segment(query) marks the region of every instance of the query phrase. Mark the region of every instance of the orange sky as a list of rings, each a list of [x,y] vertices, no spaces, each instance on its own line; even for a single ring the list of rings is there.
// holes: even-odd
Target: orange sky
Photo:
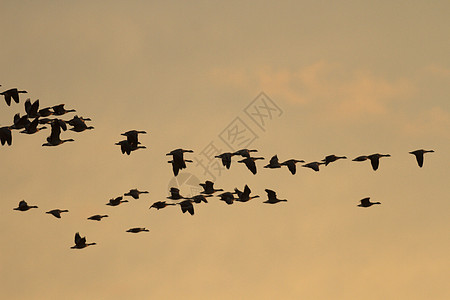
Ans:
[[[83,117],[91,117],[94,130],[81,133],[63,132],[62,137],[76,140],[56,147],[41,147],[49,133],[48,129],[30,136],[13,131],[13,145],[0,147],[2,200],[0,207],[0,290],[6,299],[327,299],[449,299],[450,258],[448,180],[450,142],[450,65],[448,1],[433,1],[336,3],[331,1],[238,2],[195,1],[187,3],[101,2],[28,2],[6,1],[2,6],[2,45],[0,52],[2,91],[14,87],[28,91],[18,104],[0,104],[0,127],[10,125],[16,112],[23,114],[25,98],[39,99],[41,107],[64,103]],[[180,182],[191,175],[192,184],[214,179],[216,187],[230,191],[248,184],[258,199],[229,206],[214,197],[206,204],[195,205],[195,216],[182,214],[179,207],[169,207],[159,211],[147,209],[154,202],[165,199],[175,179],[165,153],[177,148],[194,149],[186,158],[207,160],[201,153],[211,142],[224,152],[238,146],[225,137],[238,121],[254,133],[249,148],[259,149],[258,173],[253,175],[233,157],[232,169],[208,174],[194,162],[177,177],[182,193],[190,194],[190,184]],[[348,156],[316,172],[299,166],[294,177],[285,168],[272,170],[261,168],[276,153],[281,161],[293,158],[314,161],[331,154]],[[147,148],[125,156],[114,143],[129,129],[147,130],[139,139]],[[262,91],[278,109],[266,116],[262,127],[248,116]],[[109,199],[133,189],[149,190],[148,194],[117,207],[105,206]],[[368,162],[351,162],[355,156],[387,152],[393,157],[381,159],[380,168],[375,173]],[[98,245],[79,250],[72,250],[75,231]],[[437,151],[426,156],[423,168],[419,168],[409,151],[422,148]],[[271,189],[288,202],[275,205],[262,204],[267,198],[264,189]],[[23,199],[39,208],[24,212],[11,210]],[[382,204],[365,209],[356,206],[364,196]],[[44,213],[55,208],[70,210],[60,220]],[[85,219],[94,214],[107,214],[111,217],[96,223]],[[131,227],[147,227],[151,232],[132,234],[124,232]]]

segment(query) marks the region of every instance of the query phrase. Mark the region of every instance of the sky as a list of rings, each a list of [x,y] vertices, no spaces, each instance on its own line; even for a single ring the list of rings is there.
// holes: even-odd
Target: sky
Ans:
[[[169,1],[164,3],[151,1],[2,1],[0,90],[17,87],[29,93],[20,95],[20,104],[0,103],[0,126],[11,126],[14,113],[23,113],[25,99],[40,100],[40,107],[62,104],[77,111],[60,117],[66,120],[76,115],[90,118],[95,129],[79,133],[65,131],[60,136],[76,140],[56,147],[41,147],[50,132],[48,128],[30,136],[13,131],[13,145],[0,147],[2,200],[0,206],[0,290],[6,299],[300,299],[449,299],[450,266],[449,210],[450,96],[450,5],[448,1],[272,1]],[[148,210],[152,203],[166,199],[170,186],[178,186],[183,195],[191,196],[205,179],[215,181],[215,187],[228,191],[248,185],[258,198],[229,206],[215,197],[195,206],[195,215],[182,214],[179,206]],[[348,156],[315,172],[298,164],[296,176],[285,169],[263,169],[275,153],[281,161],[293,158],[317,162],[330,154]],[[230,170],[219,168],[213,155],[246,147],[256,150],[258,173],[254,175],[234,158]],[[124,156],[114,144],[123,138],[120,134],[131,129],[148,131],[138,139],[146,148]],[[185,157],[194,161],[174,179],[166,154],[176,148],[193,149]],[[150,193],[116,207],[105,206],[109,199],[122,195],[134,187]],[[351,162],[355,157],[374,153],[390,154],[375,173],[368,162]],[[79,250],[72,249],[75,231],[98,245]],[[423,169],[408,152],[418,149],[433,149],[436,153],[426,154]],[[276,190],[278,197],[289,201],[272,205],[261,203],[267,199],[265,189]],[[21,199],[40,207],[25,212],[13,211]],[[365,196],[382,203],[368,208],[356,207]],[[44,212],[55,208],[70,210],[59,220]],[[132,235],[125,231],[132,227],[146,227],[150,231]],[[94,214],[110,215],[98,223],[85,219]]]

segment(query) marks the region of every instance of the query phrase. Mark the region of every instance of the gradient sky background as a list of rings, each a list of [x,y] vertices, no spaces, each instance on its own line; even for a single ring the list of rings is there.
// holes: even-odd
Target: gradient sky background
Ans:
[[[0,53],[2,91],[14,87],[29,91],[9,107],[1,99],[0,126],[10,125],[15,112],[24,113],[25,98],[40,99],[41,107],[65,103],[67,108],[75,108],[78,115],[91,118],[95,130],[80,133],[64,132],[61,137],[77,140],[57,147],[42,147],[49,129],[30,136],[13,131],[13,145],[0,147],[2,199],[0,209],[0,289],[5,299],[278,299],[448,299],[450,270],[449,202],[450,104],[450,3],[446,1],[341,1],[284,1],[280,2],[202,1],[151,3],[144,1],[2,1],[0,23],[2,42]],[[195,207],[195,216],[183,215],[177,206],[158,211],[147,209],[153,202],[165,199],[173,174],[165,153],[180,147],[196,151],[186,157],[193,159],[212,141],[229,152],[218,136],[238,116],[259,136],[249,147],[259,149],[258,156],[318,160],[329,154],[349,156],[317,172],[301,167],[294,177],[285,168],[273,171],[261,168],[268,161],[258,162],[258,175],[252,175],[243,165],[235,163],[215,179],[216,187],[231,190],[248,184],[258,199],[229,206],[216,198]],[[282,109],[261,131],[243,111],[262,91]],[[126,156],[113,144],[130,128],[149,131],[139,139],[147,148]],[[109,199],[121,195],[133,187],[151,192],[116,208],[104,205]],[[379,171],[373,172],[369,162],[357,163],[350,160],[356,156],[379,152],[393,155],[381,160]],[[70,250],[76,231],[98,245],[81,250]],[[261,204],[266,198],[265,188],[272,189],[289,202],[273,205]],[[426,156],[422,170],[408,152],[422,148],[437,151]],[[180,173],[195,176],[201,181],[213,179],[193,163]],[[369,196],[383,204],[366,209],[357,207],[359,199]],[[22,199],[40,208],[24,212],[12,211]],[[43,213],[54,208],[70,209],[60,220]],[[151,232],[134,235],[125,232],[129,227],[148,227]],[[111,215],[101,222],[87,221],[87,217],[97,213]]]

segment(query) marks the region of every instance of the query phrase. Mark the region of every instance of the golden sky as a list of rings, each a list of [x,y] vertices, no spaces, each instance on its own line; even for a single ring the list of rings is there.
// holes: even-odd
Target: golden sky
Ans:
[[[0,90],[16,87],[28,91],[18,104],[1,102],[0,126],[11,125],[14,113],[24,113],[25,98],[39,99],[41,107],[64,103],[82,117],[91,117],[94,130],[79,133],[63,131],[62,138],[72,138],[76,141],[55,147],[41,147],[50,131],[46,129],[31,136],[13,132],[13,145],[0,147],[2,200],[0,207],[0,289],[4,299],[230,299],[448,299],[450,270],[449,208],[450,96],[450,3],[446,1],[199,1],[158,3],[147,1],[3,1],[1,7]],[[195,205],[195,215],[182,214],[178,206],[157,211],[147,209],[154,202],[167,198],[169,186],[175,182],[166,154],[177,147],[195,150],[185,156],[196,161],[176,177],[182,193],[190,194],[190,185],[213,179],[216,187],[230,191],[248,184],[258,199],[228,205],[214,197],[206,204]],[[234,158],[230,170],[204,172],[197,161],[208,162],[202,151],[213,145],[223,152],[240,147],[227,133],[243,125],[251,134],[240,140],[268,160],[257,162],[258,174],[253,175]],[[261,168],[276,153],[281,161],[293,158],[316,162],[330,153],[349,157],[315,171],[298,166],[295,177],[284,168],[272,170]],[[129,129],[147,130],[139,139],[147,148],[124,156],[114,144]],[[134,188],[151,192],[118,207],[105,206],[108,200]],[[375,173],[368,162],[351,162],[354,157],[380,152],[393,156],[381,159],[380,168]],[[72,250],[75,231],[98,245],[79,250]],[[408,152],[422,148],[437,151],[427,155],[422,169]],[[267,199],[264,189],[271,189],[288,202],[271,205],[261,203]],[[26,212],[12,211],[21,199],[40,207]],[[365,196],[382,204],[365,209],[355,206]],[[55,208],[70,210],[60,220],[44,213]],[[132,234],[124,232],[131,227],[147,227],[151,232]],[[96,213],[111,216],[99,222],[85,220]],[[267,111],[260,102],[265,100],[274,110]],[[256,106],[263,117],[252,115]],[[71,119],[73,112],[60,118]]]

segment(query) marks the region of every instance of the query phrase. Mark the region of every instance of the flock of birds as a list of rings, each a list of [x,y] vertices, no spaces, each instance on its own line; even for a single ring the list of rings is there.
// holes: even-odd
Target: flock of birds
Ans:
[[[80,132],[94,128],[85,124],[92,119],[75,116],[67,121],[57,118],[47,118],[51,116],[60,116],[75,111],[74,109],[66,110],[63,104],[39,109],[39,100],[32,102],[28,98],[25,103],[25,114],[21,117],[19,112],[14,116],[13,125],[0,127],[0,140],[2,145],[12,145],[12,130],[21,130],[20,133],[33,134],[47,127],[37,127],[41,124],[51,124],[51,132],[43,146],[57,146],[74,139],[60,139],[61,130],[66,131],[68,125],[72,126],[71,131]],[[199,194],[191,197],[182,196],[179,189],[175,187],[170,188],[170,194],[167,198],[173,202],[161,201],[154,202],[149,208],[159,210],[168,206],[180,206],[182,213],[188,213],[194,216],[194,204],[208,203],[207,198],[212,197],[218,192],[217,197],[229,205],[235,202],[247,202],[260,196],[258,195],[251,196],[251,190],[246,184],[241,192],[237,187],[232,192],[214,188],[214,184],[211,180],[199,184],[204,189]],[[230,169],[233,157],[239,157],[238,163],[244,164],[253,174],[257,173],[256,161],[266,159],[262,157],[254,157],[250,154],[258,151],[254,149],[241,149],[235,152],[226,152],[214,157],[220,159],[225,169]],[[121,134],[127,138],[114,144],[119,145],[123,154],[130,155],[133,151],[147,148],[140,143],[138,138],[141,133],[146,135],[147,131],[131,130]],[[173,158],[167,162],[171,164],[174,176],[178,175],[180,170],[187,168],[186,163],[193,161],[184,158],[184,153],[193,153],[194,151],[179,148],[165,154]],[[296,163],[305,163],[305,160],[291,159],[281,162],[275,154],[263,168],[275,169],[286,166],[292,175],[296,175]],[[116,206],[129,201],[123,197],[128,196],[138,200],[141,194],[146,194],[150,192],[133,189],[120,196],[110,199],[106,206]],[[344,156],[328,155],[324,159],[300,165],[318,172],[321,165],[327,165],[341,159],[348,159]],[[391,155],[375,153],[356,157],[352,161],[361,162],[369,160],[374,171],[379,168],[380,158],[387,157]],[[4,96],[7,106],[11,106],[11,100],[19,104],[19,94],[28,92],[13,88],[0,93]],[[77,232],[74,239],[75,244],[71,249],[81,249],[97,243],[86,243],[86,239]],[[265,189],[268,199],[262,203],[273,204],[288,201],[285,199],[278,199],[276,192],[269,189]],[[432,150],[419,149],[408,153],[415,155],[418,166],[422,168],[425,153],[435,152]],[[23,199],[14,210],[25,211],[38,207],[34,205],[29,205]],[[381,202],[371,202],[369,196],[360,200],[358,206],[366,208]],[[67,213],[68,209],[53,209],[45,213],[52,215],[57,218],[61,218],[61,213]],[[149,230],[143,227],[136,227],[126,230],[131,233],[148,232]],[[109,215],[96,214],[87,218],[89,220],[100,221]]]

